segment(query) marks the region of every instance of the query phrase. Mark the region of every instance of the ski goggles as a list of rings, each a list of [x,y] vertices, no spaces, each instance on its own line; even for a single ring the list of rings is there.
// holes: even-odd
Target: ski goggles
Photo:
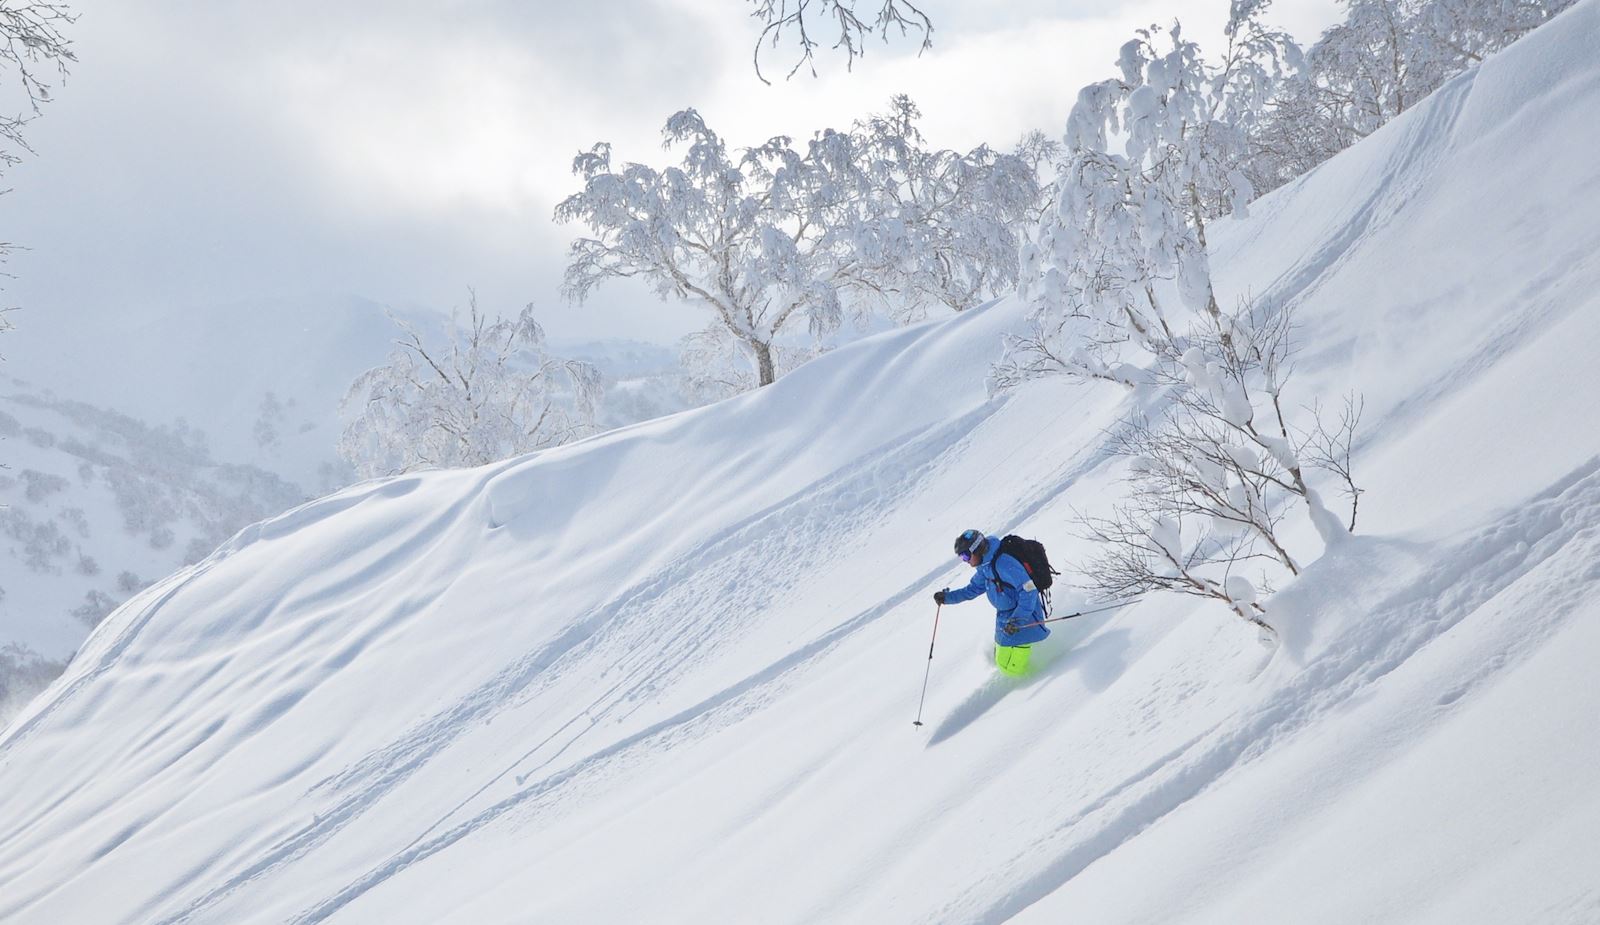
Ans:
[[[956,554],[958,558],[965,563],[970,563],[974,556],[974,552],[970,550]]]

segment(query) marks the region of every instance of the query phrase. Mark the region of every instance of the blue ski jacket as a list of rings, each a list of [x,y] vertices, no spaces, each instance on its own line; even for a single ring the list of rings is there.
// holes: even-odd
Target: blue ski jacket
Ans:
[[[984,562],[974,569],[972,580],[963,588],[945,590],[945,603],[962,603],[985,593],[996,610],[995,640],[997,644],[1013,646],[1035,643],[1049,636],[1049,628],[1042,625],[1027,626],[1045,618],[1039,593],[1023,565],[1010,555],[999,556],[1000,538],[988,536]],[[1015,634],[1008,635],[1003,631],[1006,624],[1013,621],[1019,628]],[[994,581],[998,570],[999,582]]]

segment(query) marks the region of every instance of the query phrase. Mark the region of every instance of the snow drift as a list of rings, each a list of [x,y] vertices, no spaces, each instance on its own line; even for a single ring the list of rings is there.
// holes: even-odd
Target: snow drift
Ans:
[[[1070,511],[1096,507],[1116,477],[1103,437],[1138,396],[1050,381],[990,399],[984,383],[1002,332],[1021,320],[1014,302],[855,343],[755,394],[497,466],[362,484],[246,530],[201,563],[143,592],[103,623],[61,679],[0,737],[0,918],[8,922],[1003,921],[1586,922],[1600,916],[1597,688],[1584,680],[1600,641],[1600,435],[1588,423],[1600,389],[1592,358],[1600,343],[1599,128],[1600,0],[1587,0],[1362,143],[1255,206],[1251,220],[1219,230],[1217,272],[1226,290],[1297,306],[1300,395],[1366,392],[1360,536],[1268,601],[1285,641],[1271,654],[1224,608],[1165,597],[1062,624],[1023,683],[997,679],[987,661],[992,620],[979,603],[944,609],[923,731],[912,727],[937,588],[965,579],[948,542],[969,525],[1039,536],[1066,563],[1086,552],[1069,534]]]

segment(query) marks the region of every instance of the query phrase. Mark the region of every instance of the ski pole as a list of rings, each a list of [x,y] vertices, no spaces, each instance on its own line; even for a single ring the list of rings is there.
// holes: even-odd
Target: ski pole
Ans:
[[[1085,611],[1081,611],[1059,617],[1055,617],[1020,625],[1018,629],[1071,619],[1077,617],[1118,609],[1134,602],[1136,598],[1099,608]]]
[[[940,612],[942,611],[942,603],[936,606],[936,614],[930,646],[927,669],[925,671],[925,677],[918,711],[914,726],[922,727],[921,717],[924,705],[929,676],[931,672],[931,665],[936,638]]]

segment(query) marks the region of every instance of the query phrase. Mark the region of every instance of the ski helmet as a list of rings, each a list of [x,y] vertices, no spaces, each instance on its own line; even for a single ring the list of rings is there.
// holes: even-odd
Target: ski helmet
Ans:
[[[969,529],[960,534],[955,541],[954,547],[956,555],[964,560],[968,560],[983,553],[987,540],[986,536],[981,530]]]

